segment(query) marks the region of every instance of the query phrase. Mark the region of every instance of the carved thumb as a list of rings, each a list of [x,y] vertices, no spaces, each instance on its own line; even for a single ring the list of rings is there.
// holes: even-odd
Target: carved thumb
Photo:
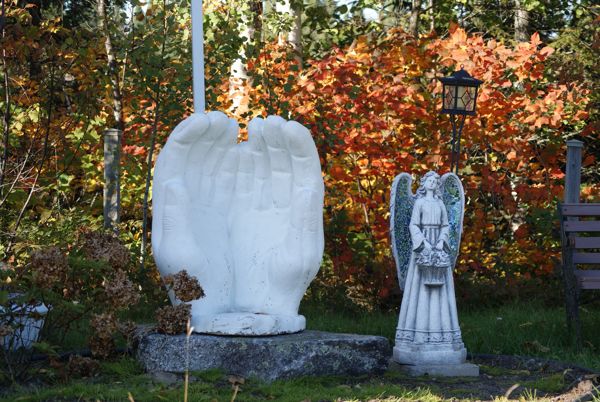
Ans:
[[[314,266],[318,267],[323,252],[322,205],[322,198],[318,192],[311,189],[304,188],[296,193],[292,202],[291,221],[290,229],[286,238],[286,243],[287,249],[292,255],[301,256],[304,266],[310,267]]]
[[[189,199],[188,194],[183,184],[178,180],[172,180],[165,183],[164,212],[162,218],[162,239],[160,248],[164,250],[165,247],[172,247],[173,245],[180,244],[180,240],[190,239],[192,235],[190,228],[188,219],[189,211]]]

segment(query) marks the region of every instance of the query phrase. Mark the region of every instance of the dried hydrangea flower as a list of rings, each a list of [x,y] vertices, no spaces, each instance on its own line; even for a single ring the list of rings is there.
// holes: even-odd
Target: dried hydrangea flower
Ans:
[[[82,233],[81,237],[83,241],[83,251],[88,259],[96,261],[106,261],[109,265],[115,269],[125,269],[130,263],[130,252],[120,241],[117,237],[109,233],[96,231],[94,232],[86,232]]]
[[[47,287],[65,281],[69,268],[67,256],[62,251],[56,247],[52,247],[33,252],[30,258],[30,266],[34,280],[38,285]]]
[[[94,334],[90,340],[90,348],[93,355],[99,357],[106,358],[113,354],[116,350],[113,335],[117,329],[117,321],[112,313],[95,314],[90,323],[94,330]]]
[[[160,308],[156,311],[157,329],[159,332],[172,335],[177,334],[184,333],[186,329],[187,323],[190,317],[191,309],[190,305],[184,303],[174,306],[167,306]]]
[[[205,294],[196,277],[189,275],[186,270],[183,270],[174,275],[169,275],[164,278],[164,281],[173,291],[178,299],[185,302],[189,302],[193,300],[199,299],[205,296]]]
[[[107,358],[114,354],[116,350],[115,342],[112,337],[108,338],[97,336],[91,336],[89,343],[90,349],[93,356],[101,358]]]
[[[130,346],[133,342],[135,337],[137,327],[136,323],[132,321],[128,321],[122,322],[119,321],[117,324],[118,331],[120,332]]]
[[[0,326],[0,337],[8,336],[12,334],[14,332],[14,328],[8,325],[4,324],[3,324],[1,325]]]
[[[97,334],[107,334],[111,336],[114,334],[117,329],[117,321],[112,313],[104,313],[100,314],[95,314],[92,319],[90,323],[93,328]]]
[[[140,294],[137,287],[128,277],[124,271],[118,270],[112,279],[105,281],[104,285],[104,289],[108,298],[109,303],[115,308],[119,309],[128,307],[137,304],[140,299]]]
[[[95,375],[99,371],[100,367],[98,361],[88,357],[83,357],[79,355],[71,355],[66,365],[66,370],[69,377],[91,377]]]

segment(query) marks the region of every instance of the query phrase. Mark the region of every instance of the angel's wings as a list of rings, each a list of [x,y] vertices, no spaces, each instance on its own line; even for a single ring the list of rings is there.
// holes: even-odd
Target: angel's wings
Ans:
[[[412,192],[412,176],[405,172],[396,176],[393,182],[390,200],[391,200],[390,228],[393,254],[396,264],[399,283],[403,291],[412,253],[412,243],[409,228],[410,221],[415,201],[415,196]],[[447,173],[441,177],[441,187],[442,199],[447,211],[449,226],[449,244],[451,251],[452,268],[454,268],[459,251],[462,229],[465,199],[463,187],[458,177],[452,173]]]
[[[441,184],[442,200],[446,207],[449,224],[449,244],[451,251],[451,256],[452,268],[454,268],[459,251],[463,224],[465,200],[464,191],[461,181],[454,173],[445,173],[441,179]]]
[[[415,197],[412,191],[412,176],[405,172],[396,176],[393,182],[392,187],[390,201],[391,199],[390,229],[393,255],[396,263],[398,280],[399,280],[400,288],[404,290],[404,286],[412,252],[412,244],[409,226]]]

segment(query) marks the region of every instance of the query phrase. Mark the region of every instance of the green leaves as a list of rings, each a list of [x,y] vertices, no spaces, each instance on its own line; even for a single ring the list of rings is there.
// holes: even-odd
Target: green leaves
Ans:
[[[33,348],[38,352],[46,355],[50,357],[53,357],[58,358],[59,356],[58,351],[58,347],[55,345],[51,345],[47,342],[41,341],[43,342],[37,342],[33,344]]]
[[[9,292],[5,290],[0,290],[0,305],[4,306],[8,303],[9,299]]]

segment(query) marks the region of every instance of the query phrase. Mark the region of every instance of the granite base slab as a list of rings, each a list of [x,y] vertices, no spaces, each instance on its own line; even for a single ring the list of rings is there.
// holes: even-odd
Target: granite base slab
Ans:
[[[430,364],[411,365],[401,364],[392,361],[390,364],[390,369],[399,370],[413,376],[422,376],[424,375],[446,377],[475,377],[479,376],[479,366],[471,363],[451,364],[440,365]]]
[[[376,336],[332,333],[316,331],[304,331],[299,333],[274,336],[244,337],[192,334],[188,342],[185,335],[167,335],[147,332],[139,334],[137,338],[136,357],[147,372],[160,372],[185,373],[186,367],[191,371],[199,371],[211,369],[220,369],[229,374],[233,374],[247,378],[253,377],[265,381],[306,376],[339,375],[357,375],[382,374],[388,367],[391,348],[387,338]]]

